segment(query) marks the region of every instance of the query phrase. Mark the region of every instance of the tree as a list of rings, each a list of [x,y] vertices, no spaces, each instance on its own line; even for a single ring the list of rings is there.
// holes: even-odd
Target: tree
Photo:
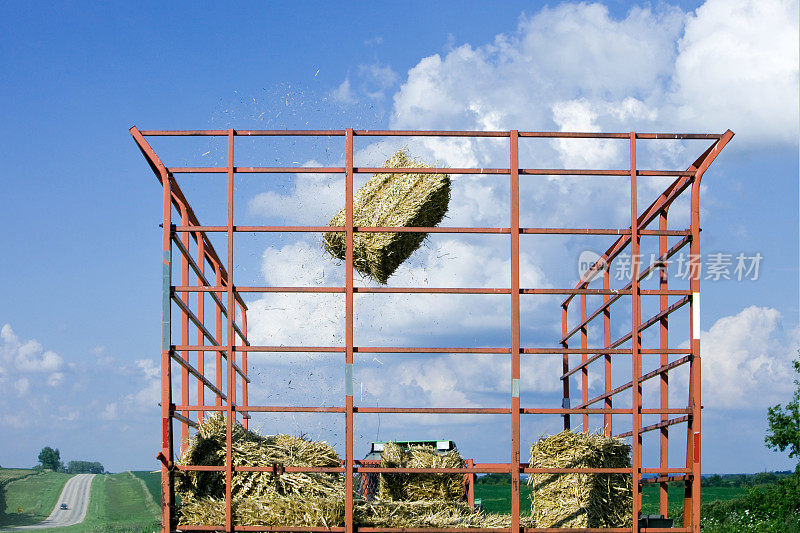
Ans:
[[[782,452],[789,448],[789,458],[797,457],[798,461],[795,472],[800,476],[800,380],[795,378],[794,382],[797,387],[790,402],[784,408],[780,404],[768,409],[768,419],[769,427],[765,441],[768,448]],[[800,359],[793,361],[795,372],[800,373]]]
[[[58,471],[62,469],[63,465],[60,459],[60,450],[45,446],[41,451],[38,457],[39,462],[43,467]]]
[[[67,472],[71,474],[88,473],[97,474],[101,474],[104,472],[104,468],[102,464],[98,462],[81,461],[71,460],[67,466]]]

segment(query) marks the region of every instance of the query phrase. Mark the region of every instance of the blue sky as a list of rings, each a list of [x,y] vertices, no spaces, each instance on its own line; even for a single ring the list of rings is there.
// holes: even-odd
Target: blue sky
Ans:
[[[757,280],[703,281],[704,471],[726,472],[789,468],[788,458],[763,449],[765,408],[791,397],[790,363],[798,344],[798,110],[797,1],[708,2],[504,3],[420,2],[306,3],[301,11],[292,2],[224,7],[214,3],[110,5],[5,3],[0,9],[0,96],[6,103],[0,133],[5,188],[0,212],[6,244],[0,271],[5,282],[0,314],[0,415],[5,432],[0,442],[0,466],[32,466],[42,445],[59,446],[65,459],[99,460],[110,469],[153,468],[158,441],[157,371],[160,331],[160,189],[127,132],[127,128],[371,128],[644,131],[736,131],[736,137],[703,179],[702,251],[763,256]],[[364,361],[355,369],[360,402],[369,405],[396,406],[410,399],[435,405],[505,405],[507,368],[498,358],[438,357]],[[357,325],[367,343],[458,344],[448,326],[467,323],[474,345],[503,344],[507,301],[490,299],[446,301],[440,298],[424,302],[366,300]],[[336,177],[239,181],[236,199],[242,221],[325,223],[340,206],[341,180]],[[236,276],[251,284],[336,284],[344,272],[322,256],[311,235],[243,238]],[[396,275],[395,285],[419,282],[501,286],[507,242],[432,238]],[[523,218],[554,225],[625,225],[624,181],[603,186],[576,178],[566,183],[570,201],[552,184],[523,184]],[[340,367],[311,356],[278,359],[254,358],[256,398],[336,403],[341,394]],[[343,328],[337,301],[252,298],[251,330],[258,341],[298,342],[312,338],[302,315],[314,311],[320,331],[335,342]],[[465,454],[488,460],[506,460],[504,445],[473,438],[476,426],[504,432],[506,420],[464,418],[457,422],[383,417],[360,425],[357,452],[371,439],[443,435],[456,439]],[[536,238],[523,245],[523,283],[556,287],[574,284],[579,251],[606,248],[608,241]],[[450,215],[453,225],[501,224],[503,185],[464,178],[455,192]],[[615,166],[624,164],[624,146],[549,144],[522,150],[530,165]],[[241,157],[338,164],[342,146],[321,141],[286,145],[241,143]],[[472,144],[408,143],[419,155],[453,166],[504,162],[503,146]],[[523,345],[553,345],[559,328],[557,299],[544,299],[524,304]],[[527,361],[523,369],[523,403],[560,405],[556,367]],[[302,418],[258,420],[264,431],[304,431],[340,444],[340,420]],[[205,140],[185,144],[153,143],[168,162],[219,162],[224,154],[216,143]],[[183,184],[204,223],[220,223],[223,206],[208,200],[220,186],[209,178]],[[642,148],[648,160],[681,169],[705,148],[686,142],[663,152]],[[357,144],[357,158],[379,164],[399,146],[388,141]],[[527,421],[522,436],[529,441],[558,427],[559,420]],[[598,205],[616,200],[623,210],[602,217]],[[643,186],[646,203],[666,182]]]

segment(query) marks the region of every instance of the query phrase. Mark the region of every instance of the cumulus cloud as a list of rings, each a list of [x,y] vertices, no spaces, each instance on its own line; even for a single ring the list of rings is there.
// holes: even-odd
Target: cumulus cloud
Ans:
[[[624,18],[615,19],[603,4],[565,4],[522,18],[515,32],[497,35],[492,43],[460,46],[443,55],[425,57],[411,69],[394,98],[393,126],[398,128],[487,129],[576,129],[625,131],[654,129],[720,131],[730,127],[740,135],[737,144],[796,143],[798,131],[798,2],[790,0],[709,0],[694,13],[684,13],[678,7],[632,8]]]
[[[793,388],[793,372],[791,361],[796,355],[796,331],[784,332],[781,322],[781,313],[774,308],[751,306],[734,315],[724,317],[716,321],[708,331],[703,331],[701,335],[701,350],[703,369],[703,400],[705,405],[716,407],[738,407],[761,408],[781,402],[788,398]]]
[[[675,63],[674,88],[670,96],[676,107],[673,126],[684,124],[695,128],[719,130],[730,127],[741,136],[739,141],[756,144],[781,143],[793,145],[797,143],[798,129],[798,4],[797,0],[709,0],[688,16]]]
[[[64,375],[58,372],[63,367],[63,359],[55,352],[49,350],[45,351],[42,345],[34,339],[23,341],[19,339],[9,324],[5,324],[0,330],[0,340],[2,344],[0,348],[0,379],[4,379],[4,375],[8,374],[12,369],[19,373],[50,373],[48,384],[58,384]]]

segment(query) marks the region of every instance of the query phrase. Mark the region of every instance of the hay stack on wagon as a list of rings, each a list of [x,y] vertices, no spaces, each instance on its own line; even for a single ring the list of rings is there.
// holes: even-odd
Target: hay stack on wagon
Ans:
[[[344,525],[345,505],[344,480],[340,474],[287,472],[277,476],[269,472],[235,472],[232,484],[232,514],[234,524],[242,526],[289,526],[334,527]],[[510,523],[508,516],[476,513],[465,502],[455,501],[456,493],[461,494],[461,475],[423,474],[425,481],[405,479],[410,485],[401,491],[405,497],[433,499],[425,501],[363,501],[354,496],[354,519],[357,525],[379,527],[501,527]],[[238,466],[267,466],[278,463],[288,466],[338,467],[341,463],[337,454],[328,444],[288,435],[262,436],[235,423],[232,427],[233,465]],[[176,489],[181,498],[180,524],[203,525],[221,525],[225,523],[225,480],[223,472],[175,471]],[[223,416],[215,415],[205,419],[178,463],[182,465],[225,465],[226,422]],[[463,461],[456,453],[442,457],[431,450],[418,450],[402,458],[402,465],[419,467],[450,466],[463,466]]]
[[[527,483],[533,487],[531,498],[532,518],[537,528],[580,528],[631,527],[632,479],[630,474],[532,474]],[[631,468],[630,445],[620,439],[589,433],[574,433],[566,430],[555,435],[542,438],[531,446],[530,468]]]
[[[433,227],[439,224],[447,212],[450,196],[450,177],[446,174],[378,173],[372,176],[353,198],[353,226],[388,227]],[[420,246],[427,233],[356,233],[353,237],[353,265],[358,272],[384,284],[397,268],[403,262]],[[345,232],[327,232],[323,239],[325,249],[333,256],[344,260],[346,252]],[[404,150],[399,150],[383,164],[383,168],[429,167],[426,163],[412,157]],[[331,221],[329,225],[337,227],[346,226],[344,208]]]
[[[379,478],[378,498],[387,501],[441,501],[450,502],[461,501],[464,497],[463,474],[400,474],[381,474]],[[450,450],[442,454],[438,453],[436,449],[430,446],[411,446],[405,449],[394,443],[386,443],[381,456],[381,467],[388,468],[461,468],[465,466],[465,462],[456,449]]]
[[[303,436],[282,435],[262,436],[235,423],[232,427],[232,453],[234,466],[270,466],[277,463],[287,467],[340,467],[339,455],[327,443],[311,441]],[[300,495],[307,497],[328,497],[342,493],[341,477],[334,473],[286,473],[277,477],[270,472],[238,472],[233,475],[232,493],[235,498],[245,498],[271,496]],[[222,415],[214,415],[206,418],[200,425],[198,433],[190,442],[178,464],[200,466],[221,466],[225,465],[226,439],[226,421]],[[217,499],[225,497],[225,472],[195,471],[178,471],[175,478],[176,490],[185,502],[207,498]]]

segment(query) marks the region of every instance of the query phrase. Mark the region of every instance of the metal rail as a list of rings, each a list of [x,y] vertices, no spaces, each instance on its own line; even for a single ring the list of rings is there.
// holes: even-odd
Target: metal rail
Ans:
[[[625,133],[502,131],[274,130],[137,130],[129,130],[163,189],[163,315],[161,368],[162,384],[162,531],[239,531],[418,532],[629,532],[682,531],[699,533],[700,413],[699,280],[692,279],[688,290],[668,287],[666,272],[668,259],[690,244],[692,254],[699,254],[699,186],[704,172],[734,135],[730,131],[720,134]],[[354,137],[443,137],[507,139],[509,150],[508,168],[416,168],[415,173],[508,176],[511,191],[507,227],[354,227],[353,222],[353,179],[356,174],[406,172],[410,170],[354,165]],[[307,413],[344,415],[345,451],[341,467],[285,467],[286,472],[323,472],[343,474],[345,483],[345,523],[343,527],[235,526],[231,506],[231,479],[238,472],[271,472],[273,466],[242,467],[231,464],[233,420],[240,418],[245,426],[252,413]],[[511,528],[390,528],[356,527],[353,518],[353,474],[360,473],[507,473],[511,475]],[[509,287],[359,287],[353,283],[353,234],[371,232],[416,232],[450,234],[510,235],[511,279]],[[500,355],[511,358],[508,407],[358,407],[353,403],[352,366],[356,354],[455,354]],[[488,294],[509,296],[511,305],[509,347],[428,347],[356,346],[353,341],[354,294]],[[356,460],[353,454],[354,414],[465,414],[510,417],[509,461],[505,463],[469,463],[463,468],[384,468]],[[633,518],[641,511],[641,485],[658,482],[661,513],[666,516],[669,481],[684,481],[684,525],[679,529],[640,528],[636,519],[630,528],[531,528],[520,525],[520,475],[535,473],[617,473],[634,477]],[[235,260],[232,243],[236,232],[340,232],[346,234],[345,286],[321,287],[236,286],[233,279]],[[233,185],[235,174],[337,173],[345,175],[345,226],[235,226]],[[519,182],[521,176],[587,176],[629,180],[631,224],[628,228],[520,227]],[[520,430],[523,416],[562,416],[565,428],[571,428],[571,416],[580,414],[582,430],[588,432],[591,417],[602,417],[605,435],[614,435],[612,422],[621,416],[631,421],[631,430],[615,435],[632,439],[633,456],[630,468],[533,468],[521,460]],[[251,346],[247,336],[247,306],[242,295],[266,293],[319,293],[345,295],[345,340],[341,346]],[[344,358],[345,396],[341,406],[249,405],[247,355],[251,353],[316,352]],[[572,288],[521,287],[519,272],[520,239],[525,235],[586,235],[617,237],[595,266]],[[519,168],[519,142],[528,138],[613,139],[629,143],[630,168],[613,170]],[[234,150],[236,137],[344,137],[343,167],[236,166]],[[176,523],[173,471],[223,471],[226,479],[225,524],[180,526]],[[209,411],[227,414],[226,462],[219,466],[176,466],[173,420],[181,426],[181,447],[186,445],[190,432]],[[520,341],[520,299],[522,295],[560,295],[567,296],[561,305],[562,335],[557,347],[522,347]],[[145,138],[186,136],[227,138],[227,166],[165,166]],[[561,406],[521,406],[521,356],[561,356],[564,399]],[[227,176],[227,218],[224,225],[202,226],[174,176],[210,173]],[[688,139],[711,141],[709,148],[686,170],[641,169],[637,165],[637,140]],[[692,343],[687,349],[669,346],[668,317],[689,305]],[[637,207],[637,179],[658,176],[675,178],[644,211]],[[687,458],[681,468],[669,467],[669,426],[686,423]],[[685,407],[669,406],[669,372],[680,365],[690,365]],[[689,229],[668,229],[667,216],[671,204],[690,189],[691,220]],[[609,273],[615,260],[627,249],[634,259],[632,280],[621,288],[612,288]],[[612,342],[612,304],[630,298],[631,322],[628,333]],[[644,467],[642,433],[660,430],[658,467]],[[642,237],[658,238],[659,257],[643,269],[637,255]],[[659,407],[643,407],[640,384],[658,378]],[[589,397],[590,367],[602,363],[603,393]],[[641,332],[659,324],[660,340],[657,348],[641,347]],[[611,367],[630,364],[631,381],[614,386]],[[589,324],[602,316],[603,342],[593,347],[588,332]],[[642,297],[658,297],[659,311],[652,316],[642,316]],[[227,239],[227,257],[221,259],[208,236],[217,233]],[[575,407],[569,406],[572,380],[581,381],[581,402]],[[177,404],[173,402],[172,361],[181,367]],[[613,398],[631,390],[631,408],[613,407]],[[568,307],[578,295],[580,322],[573,326]],[[641,289],[641,282],[658,270],[658,289]],[[179,251],[180,282],[173,280],[172,249]],[[180,342],[172,336],[173,310],[180,315]],[[205,352],[216,355],[213,375],[206,376]],[[644,355],[652,355],[657,368],[643,371]],[[658,423],[642,426],[642,415],[659,415]],[[189,390],[192,379],[197,387],[196,399],[190,403]],[[602,297],[602,303],[593,309],[589,305],[589,297]],[[580,347],[569,347],[570,338],[580,333]],[[190,340],[190,328],[196,332],[196,344]],[[658,218],[658,229],[647,228]],[[602,280],[602,289],[589,285]],[[670,248],[668,238],[679,238]]]

